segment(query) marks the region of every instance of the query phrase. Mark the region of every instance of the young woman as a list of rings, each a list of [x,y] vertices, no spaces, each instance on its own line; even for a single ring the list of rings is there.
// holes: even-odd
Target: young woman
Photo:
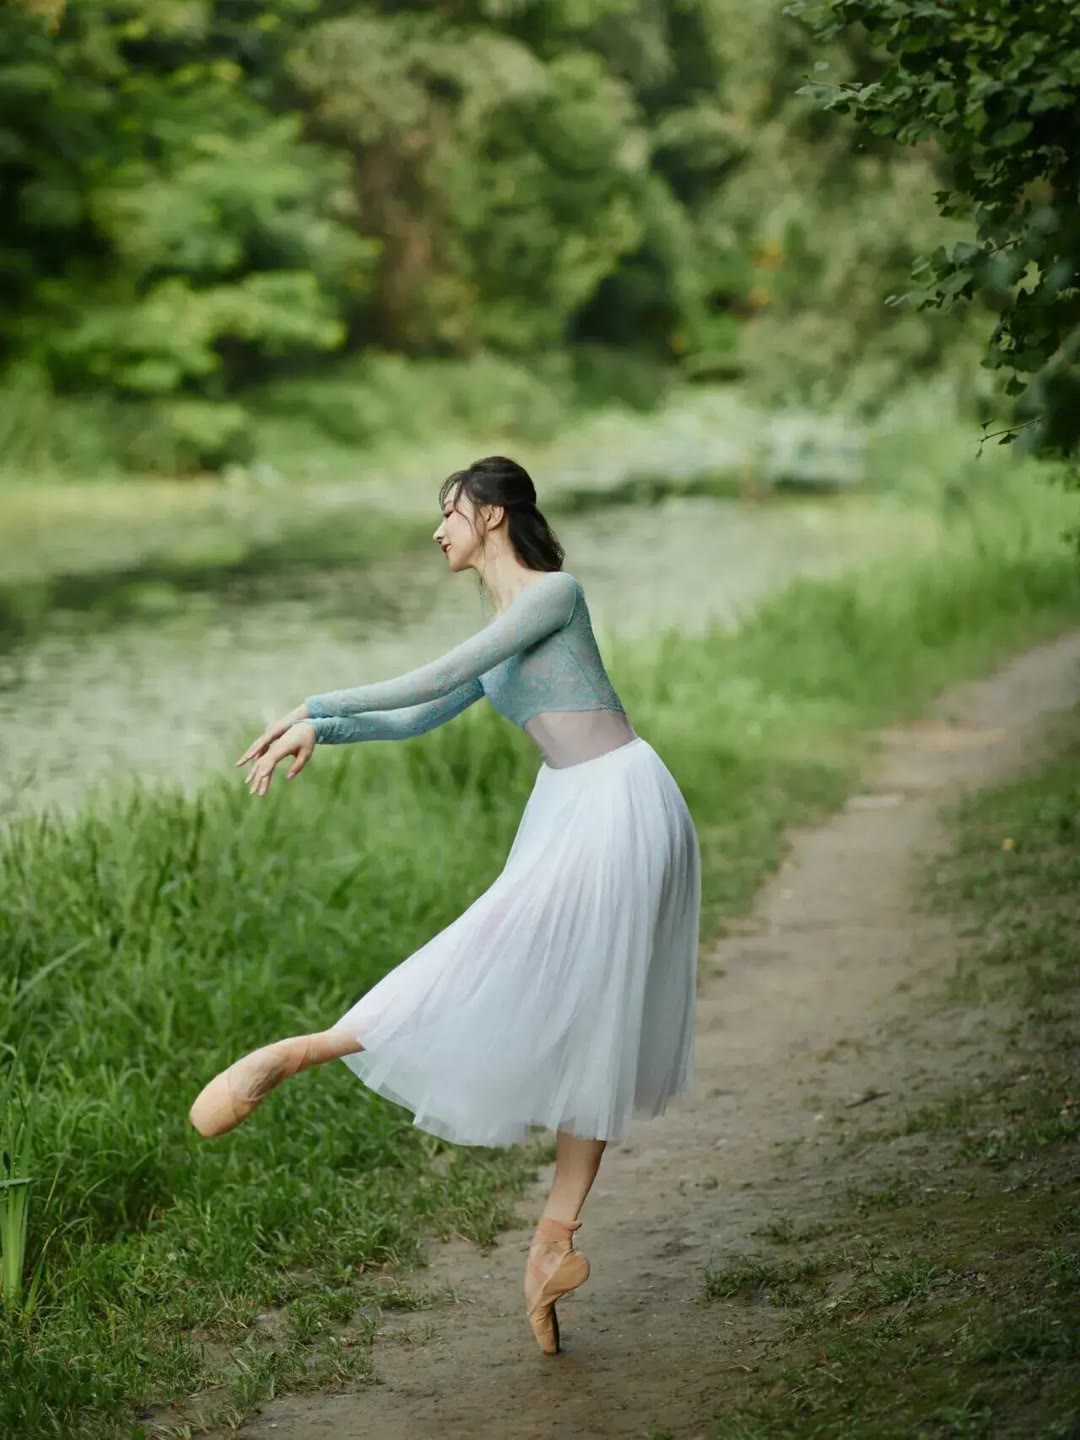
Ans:
[[[243,1120],[275,1085],[302,1069],[339,1057],[371,1088],[412,1111],[416,1126],[461,1145],[506,1145],[524,1140],[536,1123],[557,1131],[554,1183],[531,1244],[524,1283],[528,1319],[545,1354],[560,1349],[555,1301],[588,1278],[589,1262],[572,1244],[607,1141],[625,1138],[634,1114],[656,1115],[691,1087],[700,900],[700,857],[695,827],[677,783],[649,742],[634,732],[602,664],[580,582],[561,569],[564,552],[538,508],[529,474],[511,459],[490,457],[450,476],[441,487],[442,520],[434,535],[452,571],[476,570],[494,602],[495,620],[442,657],[399,678],[312,696],[259,737],[236,764],[253,762],[246,781],[253,796],[266,794],[276,765],[291,755],[290,779],[304,767],[317,745],[408,738],[440,726],[483,697],[533,739],[543,758],[504,867],[496,881],[453,922],[381,979],[331,1029],[266,1045],[237,1061],[204,1087],[189,1116],[204,1137],[223,1133]]]

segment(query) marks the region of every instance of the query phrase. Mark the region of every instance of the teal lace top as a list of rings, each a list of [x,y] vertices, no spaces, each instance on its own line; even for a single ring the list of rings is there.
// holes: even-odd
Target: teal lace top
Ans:
[[[571,574],[546,571],[517,595],[513,602],[484,628],[437,659],[397,678],[311,696],[304,701],[319,744],[414,737],[445,723],[485,696],[498,712],[521,727],[541,712],[608,711],[626,715],[602,663],[581,584]]]

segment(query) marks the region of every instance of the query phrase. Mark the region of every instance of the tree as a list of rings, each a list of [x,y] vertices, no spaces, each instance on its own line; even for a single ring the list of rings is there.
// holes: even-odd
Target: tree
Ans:
[[[1006,444],[1026,429],[1033,450],[1074,457],[1080,449],[1080,7],[1067,0],[863,0],[793,0],[786,13],[803,18],[822,42],[850,27],[860,27],[883,60],[874,76],[833,86],[819,78],[799,92],[819,96],[827,109],[851,114],[870,131],[903,144],[935,147],[949,162],[949,183],[935,195],[942,215],[963,217],[973,225],[971,237],[922,257],[914,269],[916,288],[890,298],[890,303],[948,310],[978,297],[998,313],[983,364],[1006,374],[1005,393],[1017,402],[999,439]]]
[[[264,8],[255,0],[238,0],[233,6],[133,5],[122,0],[68,0],[61,8],[7,7],[0,23],[6,58],[0,69],[0,178],[8,204],[0,257],[5,280],[0,356],[40,367],[58,392],[95,391],[150,408],[176,466],[225,459],[251,445],[243,412],[228,399],[237,386],[283,354],[335,350],[345,339],[341,301],[366,285],[376,247],[356,233],[347,207],[344,160],[305,141],[300,113],[270,110],[285,4]]]

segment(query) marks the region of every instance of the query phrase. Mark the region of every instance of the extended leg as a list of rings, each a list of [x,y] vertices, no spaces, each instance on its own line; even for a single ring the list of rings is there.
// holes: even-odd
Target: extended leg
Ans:
[[[595,1178],[607,1141],[579,1137],[559,1131],[557,1135],[556,1171],[550,1194],[532,1241],[527,1262],[524,1287],[528,1319],[541,1350],[548,1355],[559,1351],[559,1328],[554,1304],[560,1297],[582,1284],[589,1274],[589,1262],[583,1254],[573,1249],[573,1235],[581,1223],[577,1217]]]
[[[303,1069],[362,1050],[362,1044],[343,1030],[330,1029],[326,1031],[291,1037],[263,1047],[246,1055],[215,1077],[200,1093],[191,1108],[189,1118],[200,1134],[207,1137],[222,1134],[238,1125],[272,1089],[284,1079]]]

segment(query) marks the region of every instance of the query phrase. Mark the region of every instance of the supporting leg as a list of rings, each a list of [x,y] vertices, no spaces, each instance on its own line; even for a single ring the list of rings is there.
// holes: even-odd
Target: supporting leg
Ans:
[[[556,1354],[559,1349],[559,1327],[554,1303],[563,1295],[582,1284],[589,1274],[589,1262],[583,1254],[573,1249],[573,1234],[582,1224],[577,1217],[596,1176],[607,1141],[579,1137],[559,1131],[557,1135],[556,1169],[552,1188],[532,1241],[527,1262],[524,1286],[528,1319],[541,1350],[546,1354]]]
[[[281,1081],[303,1069],[362,1050],[363,1046],[351,1035],[341,1030],[330,1029],[326,1031],[291,1037],[260,1048],[243,1057],[218,1075],[200,1092],[189,1112],[190,1121],[203,1136],[216,1136],[233,1128],[249,1115],[258,1103]]]
[[[551,1190],[542,1216],[568,1220],[576,1220],[597,1174],[608,1141],[580,1137],[561,1131],[556,1131],[556,1169]]]

